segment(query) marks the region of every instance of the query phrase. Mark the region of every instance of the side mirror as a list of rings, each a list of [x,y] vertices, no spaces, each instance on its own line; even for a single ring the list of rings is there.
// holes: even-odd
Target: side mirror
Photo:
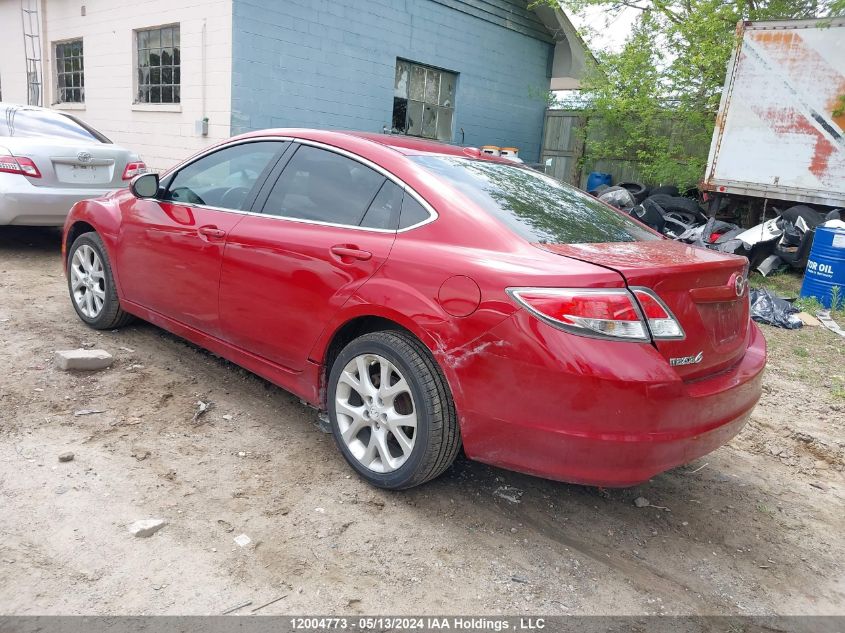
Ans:
[[[159,191],[159,179],[158,174],[152,173],[145,173],[133,177],[129,184],[129,188],[132,194],[138,198],[155,198]]]

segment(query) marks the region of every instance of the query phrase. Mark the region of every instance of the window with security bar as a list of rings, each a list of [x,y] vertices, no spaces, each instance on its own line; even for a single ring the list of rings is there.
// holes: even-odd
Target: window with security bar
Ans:
[[[85,103],[83,40],[78,39],[55,44],[56,83],[55,103]]]
[[[438,69],[398,59],[395,74],[392,126],[393,132],[451,142],[455,104],[456,73]]]
[[[136,103],[167,104],[180,103],[180,29],[179,24],[136,31],[137,53],[137,92]]]

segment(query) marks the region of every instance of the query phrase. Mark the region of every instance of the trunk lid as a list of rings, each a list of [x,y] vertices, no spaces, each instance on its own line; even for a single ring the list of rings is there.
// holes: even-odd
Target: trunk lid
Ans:
[[[676,372],[685,379],[694,379],[718,372],[731,366],[741,358],[747,346],[750,312],[747,285],[747,259],[696,247],[669,240],[589,244],[543,244],[537,246],[554,253],[594,264],[620,272],[629,287],[641,286],[652,290],[666,303],[685,332],[684,340],[655,340],[656,347],[670,363],[674,359]],[[737,285],[743,291],[737,295]]]
[[[120,188],[127,185],[122,178],[127,163],[138,159],[134,153],[115,145],[95,142],[76,141],[68,139],[28,137],[11,137],[2,139],[3,146],[8,148],[14,156],[30,158],[36,165],[41,174],[41,178],[29,178],[30,182],[36,187],[55,187],[69,189],[101,189]]]

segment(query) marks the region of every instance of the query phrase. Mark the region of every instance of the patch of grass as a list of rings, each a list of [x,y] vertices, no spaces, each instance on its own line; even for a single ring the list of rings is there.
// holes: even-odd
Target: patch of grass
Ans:
[[[810,355],[809,351],[805,348],[799,347],[795,347],[797,348],[793,348],[793,353],[797,356],[801,358],[808,358]]]
[[[845,386],[841,385],[836,385],[831,388],[831,395],[836,399],[845,400]]]
[[[775,509],[760,501],[755,508],[761,513],[774,517],[776,512]]]
[[[800,297],[795,301],[794,305],[803,311],[815,316],[818,311],[826,309],[816,297]]]
[[[757,272],[752,272],[749,276],[749,282],[752,288],[764,288],[782,297],[788,298],[797,297],[800,291],[803,276],[801,272],[790,270],[782,272],[775,273],[765,278]]]

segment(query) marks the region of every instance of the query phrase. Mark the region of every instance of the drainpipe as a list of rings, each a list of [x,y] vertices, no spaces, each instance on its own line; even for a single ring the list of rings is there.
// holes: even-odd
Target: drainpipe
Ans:
[[[202,136],[208,136],[207,95],[207,19],[203,19],[201,38],[201,71],[202,81],[201,104],[201,117],[200,128]]]

